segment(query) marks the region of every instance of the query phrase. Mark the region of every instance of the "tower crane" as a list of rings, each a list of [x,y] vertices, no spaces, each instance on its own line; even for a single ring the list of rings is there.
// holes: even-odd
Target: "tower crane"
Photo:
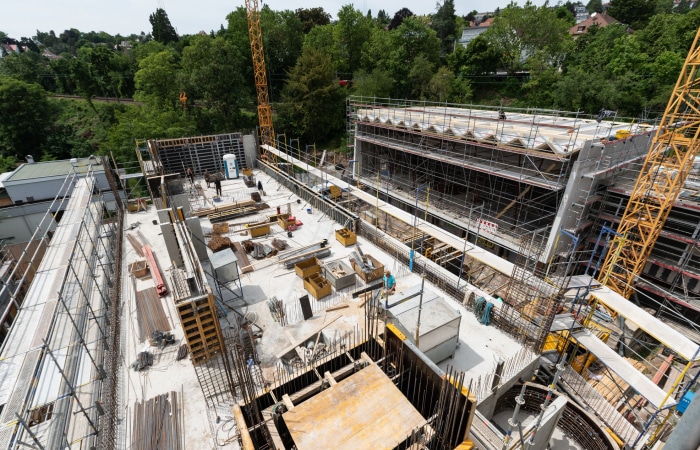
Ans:
[[[275,134],[273,125],[272,110],[269,99],[269,92],[263,48],[262,34],[260,24],[260,14],[258,8],[258,0],[245,0],[250,41],[258,105],[258,112],[260,131],[261,144],[271,146],[275,146]],[[268,156],[264,150],[261,155],[264,160]],[[273,154],[269,155],[274,158]]]
[[[700,148],[700,50],[698,46],[700,28],[694,40],[642,167],[615,235],[612,239],[598,278],[600,282],[621,295],[629,299],[634,290],[633,284],[637,276],[641,274],[665,222],[678,196]]]

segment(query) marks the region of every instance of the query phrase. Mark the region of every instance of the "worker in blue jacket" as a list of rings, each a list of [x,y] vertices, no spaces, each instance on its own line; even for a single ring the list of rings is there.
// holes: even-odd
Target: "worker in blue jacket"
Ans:
[[[396,284],[394,276],[393,276],[389,270],[384,271],[383,283],[384,281],[384,286],[388,294],[394,294],[396,289]]]

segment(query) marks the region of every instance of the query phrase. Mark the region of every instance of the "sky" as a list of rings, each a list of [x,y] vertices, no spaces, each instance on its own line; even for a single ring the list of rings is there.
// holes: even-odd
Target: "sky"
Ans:
[[[66,29],[75,28],[82,32],[99,31],[126,36],[143,32],[150,33],[152,28],[148,20],[150,14],[160,7],[164,9],[179,34],[194,34],[203,30],[207,32],[219,29],[226,21],[227,14],[239,7],[245,7],[245,0],[7,0],[0,10],[0,30],[15,39],[35,36],[37,29],[43,32],[53,30],[57,35]],[[370,8],[374,17],[381,8],[391,16],[405,6],[418,15],[435,13],[437,1],[397,0],[385,0],[378,2],[367,0],[267,0],[259,0],[260,8],[264,3],[274,10],[321,7],[335,18],[339,9],[344,5],[352,3],[355,8],[365,12]],[[456,14],[462,16],[473,10],[483,12],[507,5],[510,0],[455,0]],[[534,0],[534,4],[541,5],[545,0]],[[526,0],[520,0],[518,4],[524,4]]]

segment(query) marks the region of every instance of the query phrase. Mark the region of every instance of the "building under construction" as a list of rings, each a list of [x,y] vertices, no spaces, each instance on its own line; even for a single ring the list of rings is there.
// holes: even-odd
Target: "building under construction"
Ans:
[[[262,147],[268,157],[248,166],[248,152],[238,155],[240,172],[225,170],[215,142],[246,142],[215,136],[138,143],[141,173],[119,177],[144,182],[151,198],[128,199],[126,208],[109,210],[92,177],[69,176],[56,201],[67,203],[54,231],[35,236],[49,242],[43,258],[30,259],[35,281],[22,289],[14,282],[4,314],[13,318],[1,351],[2,448],[197,448],[203,445],[226,448],[547,448],[613,449],[650,447],[667,439],[697,373],[698,344],[585,274],[598,224],[585,220],[607,196],[599,187],[613,188],[605,175],[623,174],[644,152],[652,129],[610,122],[503,112],[451,107],[452,125],[440,129],[450,138],[438,139],[438,128],[408,121],[422,105],[381,106],[375,121],[371,104],[358,102],[353,122],[357,139],[354,160],[344,169],[285,145]],[[194,179],[185,178],[184,167],[224,169],[220,193],[196,169]],[[519,159],[536,168],[519,183],[510,167]],[[532,136],[513,137],[527,121],[554,129],[549,134],[530,124]],[[392,294],[384,288],[384,270],[396,277]],[[634,345],[644,333],[655,338],[655,347]],[[508,119],[516,121],[508,139],[498,132]],[[489,135],[475,116],[501,127]],[[477,158],[455,157],[459,144]],[[456,118],[473,116],[470,132]],[[589,134],[568,131],[579,120]],[[379,163],[384,141],[392,156]],[[586,207],[583,217],[573,214],[576,202]],[[588,185],[587,191],[571,186],[574,178]],[[498,157],[493,162],[482,159],[487,150]],[[613,313],[627,321],[610,320]]]
[[[516,262],[520,239],[536,230],[548,228],[539,253],[541,262],[573,258],[580,264],[596,263],[581,254],[592,251],[603,227],[615,228],[619,222],[656,128],[654,123],[624,122],[612,116],[595,118],[555,111],[490,109],[359,98],[350,98],[348,105],[354,151],[352,173],[363,185],[378,192],[378,198],[402,209],[509,261]],[[639,302],[654,309],[656,314],[677,323],[680,316],[699,322],[697,297],[700,292],[700,261],[696,252],[700,214],[700,166],[694,165],[637,285]],[[432,239],[424,243],[422,234],[417,240],[420,253],[436,261],[449,264],[461,250],[442,245],[437,250]],[[579,255],[566,252],[569,240],[560,238],[562,231],[577,237]],[[481,276],[481,265],[475,264],[469,269]],[[700,339],[692,324],[685,331]],[[381,227],[392,227],[382,217],[377,217]]]

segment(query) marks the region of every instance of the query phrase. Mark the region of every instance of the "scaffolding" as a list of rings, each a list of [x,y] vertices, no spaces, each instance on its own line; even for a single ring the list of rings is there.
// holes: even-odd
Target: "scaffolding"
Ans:
[[[494,243],[512,250],[517,249],[521,238],[536,230],[554,223],[562,212],[563,200],[571,189],[569,180],[573,173],[585,168],[591,159],[600,159],[611,171],[644,150],[631,139],[625,141],[623,151],[607,149],[591,152],[593,142],[613,142],[617,135],[631,136],[647,134],[654,126],[623,122],[586,119],[576,112],[501,109],[467,105],[450,105],[356,97],[351,97],[348,103],[349,139],[354,142],[354,178],[369,189],[381,179],[381,192],[409,206],[415,197],[421,205],[428,197],[427,191],[417,189],[427,183],[430,187],[430,206],[444,215],[435,219],[447,223],[457,221],[472,233],[479,228],[484,243]],[[567,229],[581,231],[582,220],[573,217]],[[479,219],[467,217],[469,210],[482,207]],[[555,239],[559,229],[553,229],[549,240]],[[608,155],[598,158],[606,150]],[[571,216],[578,212],[572,209]],[[585,215],[578,211],[579,218]]]
[[[17,448],[26,444],[42,448],[96,447],[113,443],[114,395],[116,362],[114,332],[118,336],[117,296],[119,280],[118,264],[122,210],[118,201],[116,213],[108,211],[94,175],[90,169],[82,180],[73,172],[66,177],[64,195],[55,199],[55,204],[66,203],[65,212],[57,226],[41,263],[32,259],[29,265],[38,265],[34,278],[0,352],[0,410],[0,447]]]

